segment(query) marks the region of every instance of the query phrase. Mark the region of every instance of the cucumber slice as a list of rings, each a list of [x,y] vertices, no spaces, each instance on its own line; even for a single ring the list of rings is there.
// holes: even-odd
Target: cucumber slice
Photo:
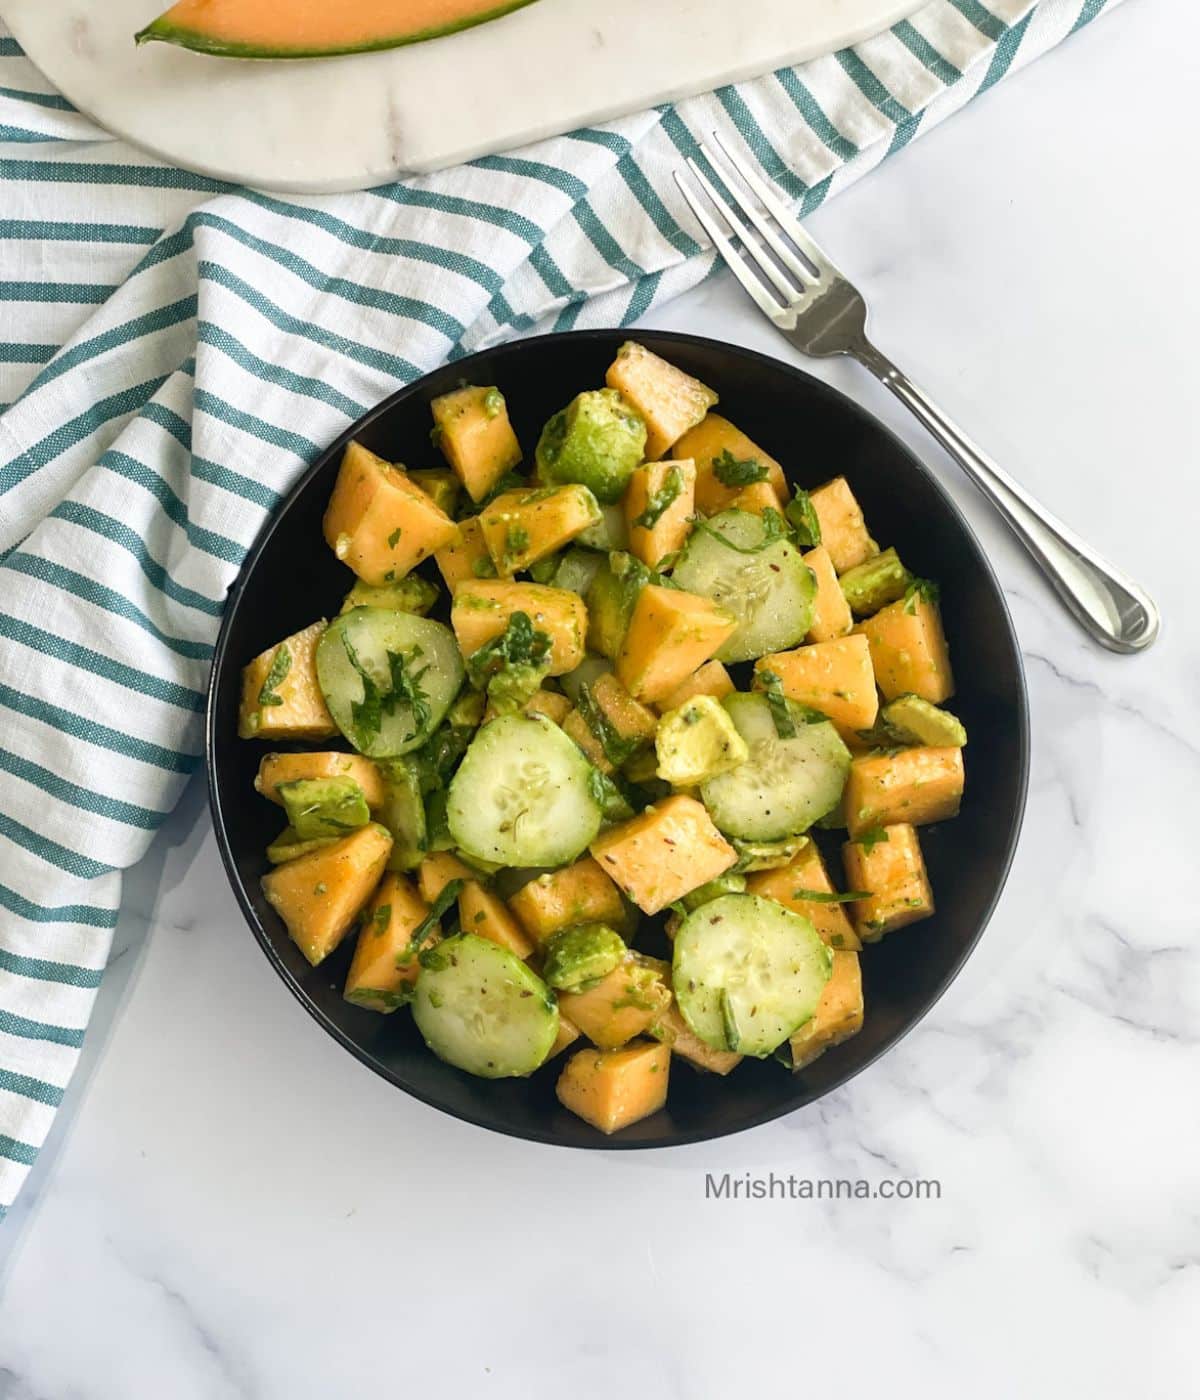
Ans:
[[[451,630],[439,622],[391,610],[362,606],[340,616],[325,631],[316,650],[317,679],[324,698],[337,727],[359,751],[372,757],[398,756],[419,747],[439,725],[464,682],[464,669],[460,651]]]
[[[446,811],[448,827],[455,844],[471,857],[510,867],[530,866],[555,867],[570,863],[583,853],[599,831],[601,812],[593,793],[592,767],[571,739],[556,725],[540,713],[521,713],[500,716],[479,729],[450,785]]]
[[[511,952],[492,941],[470,934],[457,934],[423,952],[412,1005],[414,1021],[430,1049],[448,1064],[485,1079],[529,1075],[545,1061],[557,1037],[559,1017],[556,1000],[544,982]]]
[[[673,983],[679,1008],[692,1030],[710,1047],[760,1058],[769,1055],[813,1014],[832,969],[832,955],[809,920],[772,901],[748,894],[730,894],[705,904],[682,920],[673,943]]]
[[[772,842],[802,833],[839,804],[849,771],[852,756],[830,721],[806,722],[806,711],[787,702],[795,722],[795,738],[779,738],[769,702],[764,695],[735,693],[723,702],[736,728],[751,749],[748,761],[702,785],[700,794],[716,826],[727,835],[751,842]]]
[[[682,556],[671,573],[672,581],[684,590],[709,598],[738,617],[739,627],[716,654],[722,662],[740,662],[790,648],[801,642],[811,626],[817,581],[796,548],[785,538],[764,545],[765,528],[760,517],[734,508],[718,513],[690,536]]]

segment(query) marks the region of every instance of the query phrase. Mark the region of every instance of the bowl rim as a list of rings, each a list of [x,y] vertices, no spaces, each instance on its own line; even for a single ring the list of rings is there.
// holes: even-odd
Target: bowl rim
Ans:
[[[437,1097],[405,1083],[342,1030],[312,1000],[284,962],[261,923],[240,876],[223,814],[215,763],[217,692],[230,660],[227,655],[234,616],[255,567],[301,492],[353,438],[398,404],[421,393],[427,380],[451,367],[467,375],[477,359],[518,358],[530,347],[552,342],[597,343],[636,338],[635,327],[608,327],[550,333],[510,341],[437,366],[389,395],[348,427],[303,471],[266,519],[228,591],[212,659],[206,697],[204,757],[208,803],[222,865],[247,924],[277,974],[306,1011],[336,1042],[382,1079],[429,1107],[467,1124],[512,1138],[570,1150],[635,1151],[667,1150],[735,1136],[807,1108],[844,1086],[889,1053],[925,1019],[945,995],[976,950],[1005,890],[1025,821],[1031,760],[1029,701],[1023,654],[1004,592],[991,560],[960,507],[925,463],[892,429],[850,395],[787,361],[750,348],[691,333],[647,328],[644,335],[658,343],[700,346],[800,380],[809,391],[833,400],[871,427],[926,480],[974,550],[999,603],[1015,665],[1019,755],[1018,790],[996,882],[977,925],[952,966],[914,1016],[880,1044],[866,1060],[837,1075],[812,1101],[769,1108],[728,1129],[680,1131],[664,1143],[598,1134],[594,1142],[567,1142],[551,1131],[530,1130],[489,1122],[439,1101]]]

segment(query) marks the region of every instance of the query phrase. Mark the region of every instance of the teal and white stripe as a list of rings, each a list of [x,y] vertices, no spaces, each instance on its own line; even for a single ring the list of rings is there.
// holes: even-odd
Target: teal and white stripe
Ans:
[[[202,697],[223,596],[267,514],[319,449],[380,398],[433,366],[519,332],[627,323],[711,275],[714,264],[669,175],[714,125],[724,129],[806,212],[1119,0],[933,0],[908,21],[858,47],[742,85],[441,173],[358,194],[319,198],[264,196],[167,168],[106,136],[56,94],[0,29],[0,1132],[0,1209],[12,1201],[45,1137],[69,1081],[111,944],[124,869],[139,860],[200,758]]]

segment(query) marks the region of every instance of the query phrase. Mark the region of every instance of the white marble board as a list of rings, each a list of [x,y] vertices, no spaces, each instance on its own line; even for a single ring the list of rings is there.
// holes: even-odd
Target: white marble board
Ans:
[[[264,63],[212,58],[157,43],[137,49],[131,37],[164,6],[156,0],[0,0],[0,13],[26,52],[73,103],[105,127],[176,165],[256,187],[318,193],[369,187],[404,173],[438,168],[798,62],[864,38],[918,8],[918,0],[545,0],[473,30],[406,48],[339,58]]]

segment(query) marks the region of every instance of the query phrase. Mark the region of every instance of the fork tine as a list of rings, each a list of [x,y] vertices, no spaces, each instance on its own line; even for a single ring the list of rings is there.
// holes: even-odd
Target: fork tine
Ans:
[[[681,171],[675,170],[672,175],[684,199],[727,265],[746,291],[769,318],[777,322],[788,310],[774,298],[759,278],[752,272],[738,255],[733,245],[704,205],[693,192]]]
[[[812,265],[819,275],[837,277],[841,275],[814,240],[771,189],[748,164],[733,154],[719,132],[714,130],[713,137],[730,167],[750,189]]]
[[[687,165],[714,207],[741,242],[744,253],[770,282],[787,304],[794,305],[803,292],[803,283],[798,287],[790,282],[771,259],[759,249],[750,231],[729,206],[706,176],[695,160],[688,158]]]
[[[798,256],[778,234],[775,229],[756,204],[744,195],[737,179],[731,177],[729,170],[738,171],[727,159],[718,159],[707,145],[701,142],[699,149],[720,177],[730,196],[783,266],[787,268],[803,289],[810,286],[814,280],[814,271],[804,259]]]

